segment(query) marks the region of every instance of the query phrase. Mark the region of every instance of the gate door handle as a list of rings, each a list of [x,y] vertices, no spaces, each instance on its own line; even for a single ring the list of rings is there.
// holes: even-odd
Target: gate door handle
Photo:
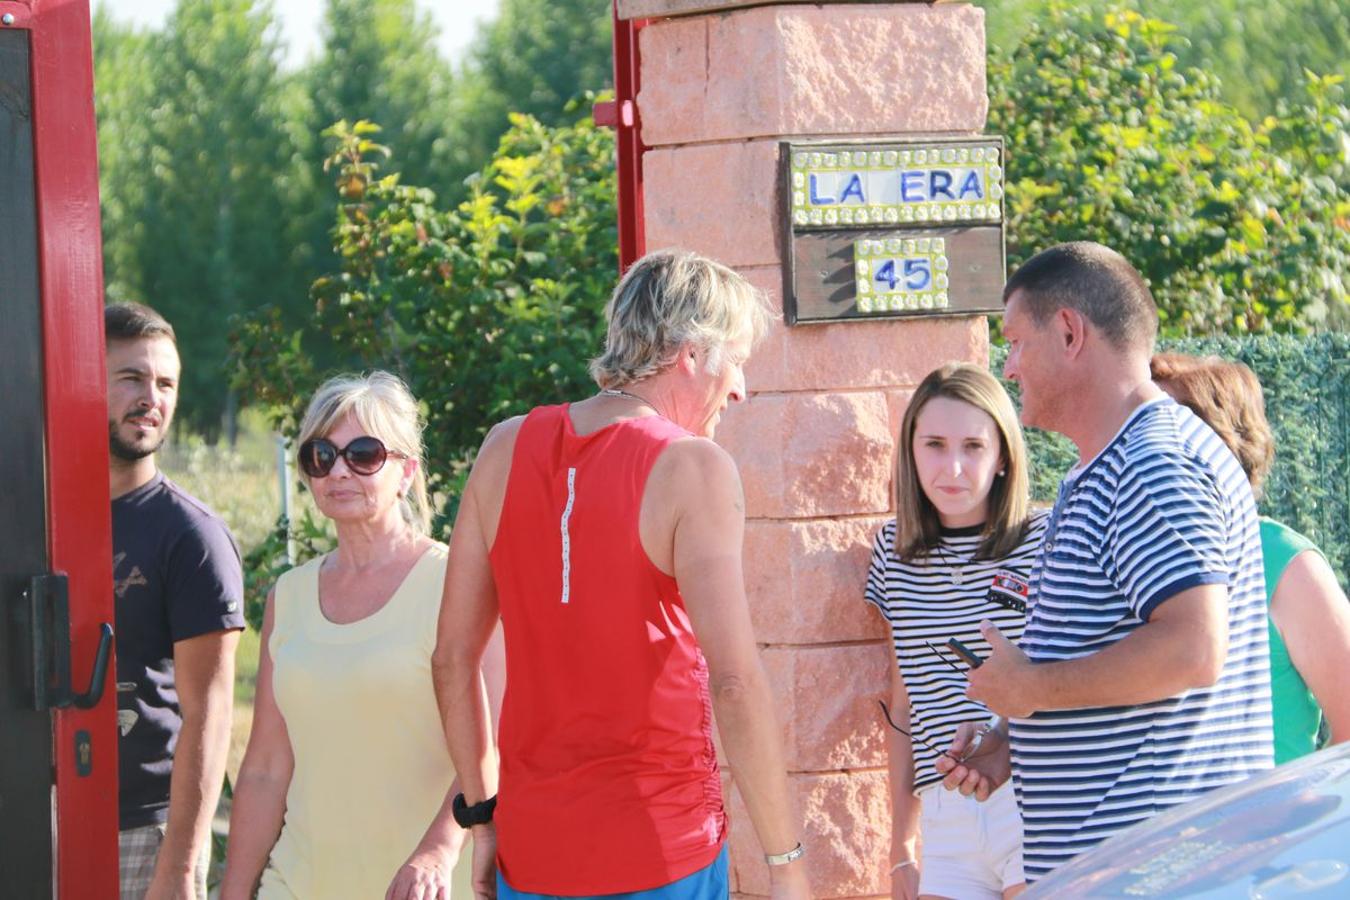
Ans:
[[[93,666],[89,688],[84,692],[72,697],[74,706],[81,709],[90,709],[96,706],[102,699],[114,637],[114,631],[111,624],[105,622],[100,624],[100,635]]]
[[[92,708],[101,700],[110,660],[114,634],[111,624],[102,623],[89,689],[77,695],[72,689],[70,620],[67,577],[63,574],[45,574],[31,578],[28,593],[28,618],[30,630],[33,697],[34,708],[39,711],[74,706],[83,709]]]

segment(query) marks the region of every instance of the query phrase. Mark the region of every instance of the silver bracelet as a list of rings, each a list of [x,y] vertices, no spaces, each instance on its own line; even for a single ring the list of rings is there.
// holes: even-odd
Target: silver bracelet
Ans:
[[[793,849],[781,854],[765,854],[765,861],[770,866],[781,866],[789,864],[804,855],[804,849],[799,841]]]
[[[913,866],[917,868],[917,860],[913,859],[906,859],[898,862],[893,865],[890,870],[891,874],[893,874],[902,868]]]

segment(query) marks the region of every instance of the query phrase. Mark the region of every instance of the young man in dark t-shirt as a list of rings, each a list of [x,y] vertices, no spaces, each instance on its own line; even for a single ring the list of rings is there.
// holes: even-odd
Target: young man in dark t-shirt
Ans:
[[[205,898],[210,824],[220,792],[230,736],[235,648],[243,621],[243,584],[239,550],[223,521],[159,472],[153,457],[167,434],[176,404],[180,365],[172,327],[154,311],[137,304],[112,304],[105,309],[117,654],[121,898]]]

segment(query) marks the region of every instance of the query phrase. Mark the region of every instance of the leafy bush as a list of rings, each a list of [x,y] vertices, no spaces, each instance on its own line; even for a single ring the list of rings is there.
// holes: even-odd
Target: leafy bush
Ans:
[[[1350,43],[1350,6],[1320,0],[1075,0],[1079,5],[1098,10],[1123,6],[1151,16],[1158,16],[1176,25],[1178,63],[1207,70],[1222,80],[1223,97],[1256,122],[1276,110],[1279,100],[1301,95],[1308,71],[1350,77],[1350,57],[1344,50]],[[1059,0],[972,0],[986,10],[988,45],[993,53],[1014,46],[1030,24],[1044,17],[1047,6]]]
[[[1117,248],[1145,274],[1159,305],[1165,335],[1299,330],[1322,322],[1349,322],[1350,222],[1346,156],[1350,141],[1350,121],[1338,77],[1309,77],[1307,101],[1253,125],[1220,98],[1218,82],[1204,71],[1179,67],[1174,27],[1122,8],[1102,13],[1053,1],[1010,54],[991,60],[989,129],[1004,133],[1009,149],[1006,179],[1010,269],[1047,245],[1086,238]]]
[[[539,404],[562,401],[592,388],[586,365],[601,343],[603,306],[617,276],[613,134],[598,128],[574,105],[570,108],[574,123],[550,129],[528,116],[514,115],[492,161],[471,182],[471,196],[455,209],[440,209],[431,190],[401,184],[398,174],[380,175],[380,163],[390,152],[374,141],[377,125],[340,122],[327,132],[336,145],[327,167],[336,177],[338,214],[333,236],[342,268],[316,280],[310,292],[316,304],[310,321],[300,330],[286,329],[280,311],[271,308],[238,321],[234,333],[235,383],[247,398],[270,407],[273,427],[292,436],[311,393],[329,372],[318,370],[307,347],[321,343],[341,349],[340,370],[388,369],[402,376],[422,403],[427,419],[427,471],[437,507],[436,530],[444,533],[467,462],[491,424]]]
[[[1261,513],[1293,527],[1313,540],[1322,549],[1344,585],[1350,577],[1350,334],[1325,334],[1309,337],[1274,335],[1239,337],[1221,336],[1164,340],[1159,349],[1199,355],[1214,355],[1243,362],[1254,370],[1263,385],[1267,414],[1275,436],[1276,457],[1259,505]],[[1061,436],[1032,428],[1026,430],[1035,499],[1046,502],[1054,500],[1059,481],[1078,458],[1073,445]],[[1007,348],[999,344],[991,348],[991,368],[1000,378]],[[1016,384],[1003,381],[1016,400],[1019,396]]]

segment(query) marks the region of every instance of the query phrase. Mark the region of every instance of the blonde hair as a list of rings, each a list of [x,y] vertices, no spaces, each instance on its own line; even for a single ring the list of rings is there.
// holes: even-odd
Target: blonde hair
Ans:
[[[1212,356],[1200,358],[1178,353],[1163,353],[1154,355],[1150,365],[1152,378],[1169,394],[1196,414],[1221,438],[1241,464],[1257,500],[1261,498],[1264,481],[1272,466],[1275,452],[1274,436],[1266,416],[1262,387],[1255,373],[1245,364]]]
[[[364,375],[341,375],[330,378],[319,387],[310,402],[300,427],[298,443],[328,435],[350,414],[365,432],[381,440],[389,451],[395,451],[419,462],[408,490],[399,498],[403,519],[418,533],[425,534],[430,531],[431,511],[426,482],[422,436],[425,423],[417,403],[403,381],[389,372],[376,370]],[[310,480],[301,470],[301,476],[307,486]]]
[[[929,373],[917,387],[907,407],[899,430],[895,479],[896,517],[897,521],[895,551],[901,559],[911,560],[925,556],[941,542],[941,525],[937,510],[922,489],[914,458],[913,443],[918,415],[933,398],[944,397],[964,402],[988,414],[999,432],[1004,474],[995,478],[987,496],[988,512],[975,558],[996,559],[1012,553],[1024,536],[1029,508],[1029,481],[1027,455],[1016,411],[1004,387],[985,369],[969,363],[949,363]]]
[[[653,251],[636,262],[620,281],[606,307],[607,333],[604,352],[590,363],[590,374],[602,389],[620,387],[643,380],[672,364],[683,346],[691,344],[707,353],[707,372],[719,375],[725,363],[724,352],[727,345],[743,338],[756,343],[768,328],[769,314],[761,294],[740,275],[717,262],[683,250]]]

